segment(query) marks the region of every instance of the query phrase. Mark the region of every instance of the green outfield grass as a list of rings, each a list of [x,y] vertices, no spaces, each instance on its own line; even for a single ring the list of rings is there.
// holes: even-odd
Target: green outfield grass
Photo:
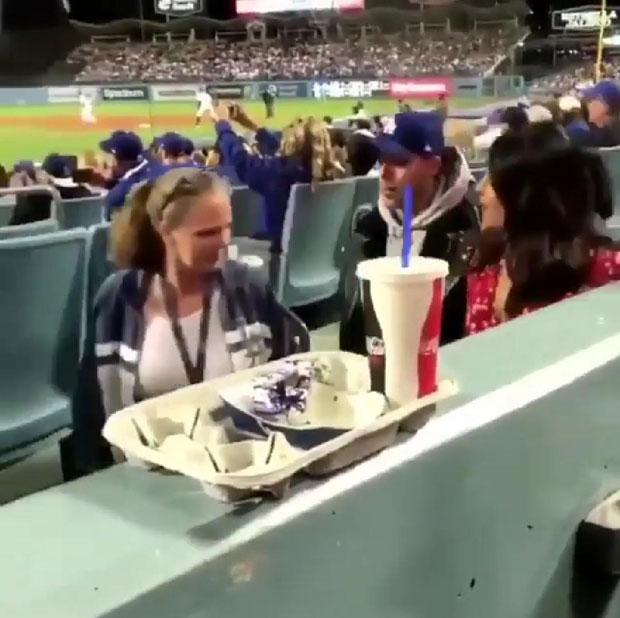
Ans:
[[[113,128],[134,130],[140,134],[147,144],[153,136],[168,130],[176,130],[192,138],[209,138],[214,136],[212,124],[205,118],[199,128],[193,126],[196,108],[195,102],[179,103],[114,102],[98,104],[95,108],[98,125],[81,125],[78,104],[51,104],[36,106],[0,106],[0,163],[10,167],[16,160],[29,159],[40,161],[49,153],[76,154],[87,149],[96,149],[99,141],[105,138]],[[266,122],[262,102],[252,101],[244,104],[251,116],[258,122],[274,128],[281,128],[298,117],[313,115],[319,117],[329,115],[335,118],[347,116],[356,101],[352,99],[333,100],[283,99],[276,102],[276,117]],[[396,102],[388,99],[373,99],[364,101],[368,114],[389,114],[396,112]],[[451,108],[471,108],[494,102],[494,98],[455,98],[450,101]],[[434,103],[426,101],[409,102],[415,107],[422,108]]]

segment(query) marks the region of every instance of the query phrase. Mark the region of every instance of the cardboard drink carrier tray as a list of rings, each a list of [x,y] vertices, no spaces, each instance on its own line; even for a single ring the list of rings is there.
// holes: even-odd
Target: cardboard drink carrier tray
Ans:
[[[285,493],[293,476],[300,471],[317,476],[330,473],[369,456],[394,443],[398,430],[414,431],[420,428],[434,411],[435,404],[457,393],[456,383],[448,379],[441,380],[435,392],[395,409],[390,408],[382,395],[371,392],[367,357],[343,352],[312,352],[293,356],[284,360],[313,361],[339,367],[341,394],[346,401],[342,409],[334,409],[330,406],[313,406],[319,415],[296,427],[253,412],[248,403],[253,378],[271,373],[281,365],[281,360],[178,390],[128,407],[112,415],[105,424],[103,435],[113,446],[121,450],[129,461],[176,472],[198,480],[208,494],[228,502],[241,500],[258,493],[269,493],[279,497]]]

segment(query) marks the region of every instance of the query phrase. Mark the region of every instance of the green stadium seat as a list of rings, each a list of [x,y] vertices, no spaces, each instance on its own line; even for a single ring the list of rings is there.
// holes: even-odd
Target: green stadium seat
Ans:
[[[330,298],[338,292],[341,273],[340,263],[343,250],[342,243],[342,230],[350,219],[355,191],[355,183],[352,178],[330,182],[321,183],[313,189],[309,184],[297,185],[293,187],[285,220],[282,242],[283,249],[275,288],[277,296],[286,307],[298,307]]]
[[[9,225],[0,226],[0,240],[29,237],[46,234],[57,231],[59,226],[56,219],[51,218],[21,225],[7,226]]]
[[[605,164],[613,184],[614,207],[614,211],[620,213],[620,147],[615,147],[611,148],[603,148],[599,149],[599,153]]]
[[[355,210],[360,206],[368,204],[374,207],[378,203],[379,195],[379,176],[370,177],[367,176],[363,177],[354,177],[355,189],[353,205]]]
[[[0,303],[0,323],[2,346],[0,358],[0,464],[9,463],[29,454],[39,441],[69,426],[71,422],[71,397],[77,373],[83,327],[87,233],[85,229],[0,241],[0,279],[2,283],[3,297]]]
[[[247,187],[233,187],[231,198],[232,210],[232,237],[250,237],[264,229],[264,217],[263,198],[258,194]]]
[[[15,198],[12,196],[0,196],[0,227],[8,225],[12,215],[15,204]]]
[[[58,218],[62,229],[87,228],[102,222],[103,218],[103,208],[104,204],[103,197],[98,196],[82,198],[60,201],[58,208]]]

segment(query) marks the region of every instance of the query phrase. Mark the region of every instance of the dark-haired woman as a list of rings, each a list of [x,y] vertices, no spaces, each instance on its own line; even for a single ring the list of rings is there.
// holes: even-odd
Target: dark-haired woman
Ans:
[[[170,170],[152,182],[139,186],[112,223],[112,249],[116,263],[125,269],[110,276],[99,292],[94,311],[95,331],[89,334],[76,399],[74,426],[78,445],[99,444],[98,436],[106,417],[124,407],[144,399],[250,367],[309,348],[308,341],[288,312],[278,304],[259,271],[224,258],[230,237],[231,211],[228,187],[222,179],[207,171],[189,167]],[[96,457],[96,449],[82,449],[79,466],[82,471],[99,466],[86,463],[89,457]]]
[[[609,177],[598,154],[568,148],[521,156],[490,172],[490,186],[503,212],[503,226],[505,245],[501,259],[471,273],[468,277],[468,294],[466,328],[468,334],[478,333],[506,321],[582,292],[620,279],[620,251],[614,247],[611,240],[597,231],[597,214],[611,211],[612,200]]]

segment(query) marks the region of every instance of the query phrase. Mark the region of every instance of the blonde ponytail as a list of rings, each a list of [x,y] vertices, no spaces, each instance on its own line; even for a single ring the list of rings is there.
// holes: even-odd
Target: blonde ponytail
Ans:
[[[165,250],[162,239],[154,227],[146,206],[153,190],[153,183],[143,183],[135,187],[124,207],[113,217],[111,231],[111,244],[113,259],[118,267],[144,270],[153,273],[162,273],[164,266]]]

